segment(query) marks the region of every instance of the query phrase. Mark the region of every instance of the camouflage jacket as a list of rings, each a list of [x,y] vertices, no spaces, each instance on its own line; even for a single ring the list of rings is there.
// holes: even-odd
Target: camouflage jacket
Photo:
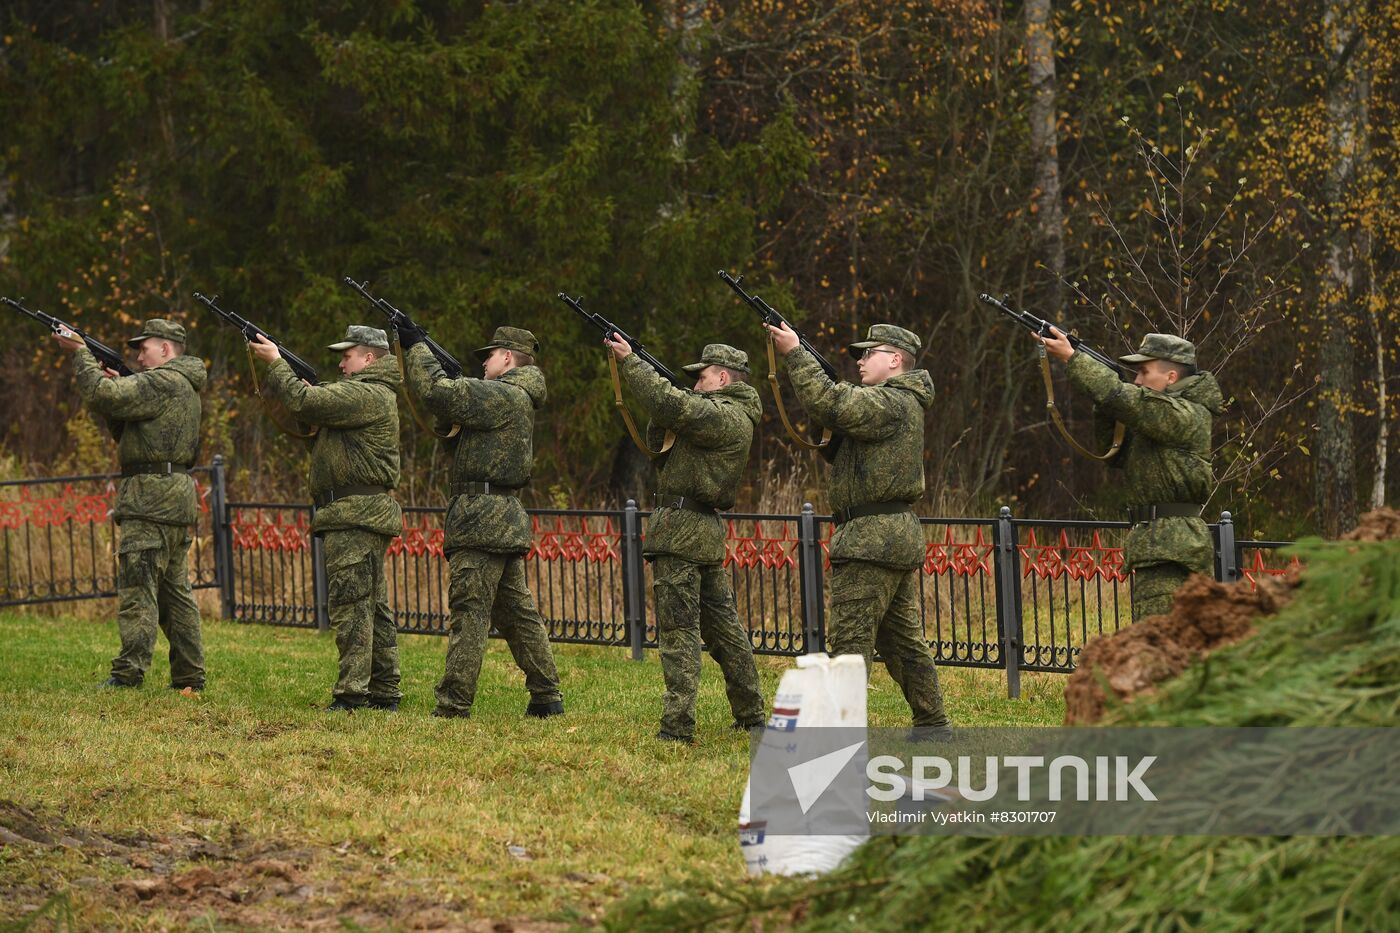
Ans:
[[[650,414],[647,441],[655,450],[668,430],[676,436],[659,474],[658,493],[685,497],[721,510],[732,509],[749,454],[754,430],[761,416],[761,404],[757,391],[749,384],[736,382],[714,392],[702,393],[679,389],[658,374],[634,353],[624,360],[623,371],[630,387]],[[667,554],[706,564],[722,563],[725,557],[725,532],[719,517],[682,509],[662,508],[655,511],[649,520],[644,547],[646,557]]]
[[[453,488],[469,482],[487,482],[505,487],[523,487],[530,481],[533,465],[533,435],[536,413],[544,404],[547,394],[544,373],[535,365],[516,367],[495,381],[469,377],[449,379],[427,346],[419,343],[409,351],[407,373],[410,388],[434,417],[461,427],[455,446],[450,477]],[[452,495],[446,521],[445,549],[449,552],[464,548],[507,554],[528,552],[532,539],[530,519],[517,495]]]
[[[386,355],[354,375],[336,382],[309,387],[298,378],[284,359],[276,361],[268,370],[265,386],[301,423],[319,428],[311,444],[309,491],[314,500],[335,488],[356,485],[395,488],[399,482],[400,442],[396,387],[402,382],[395,357]],[[390,494],[348,496],[316,511],[313,527],[315,533],[356,528],[392,536],[402,533],[402,511]]]
[[[846,435],[831,465],[829,506],[834,510],[879,503],[915,503],[924,496],[923,448],[925,411],[933,405],[934,387],[926,369],[903,373],[873,387],[831,381],[810,353],[798,348],[785,356],[794,391],[811,418],[820,426]],[[829,551],[832,562],[864,561],[899,569],[920,567],[925,555],[924,534],[913,511],[900,514],[862,516],[840,526],[833,535]]]
[[[1097,433],[1105,449],[1115,421],[1122,422],[1127,429],[1123,448],[1108,464],[1123,471],[1130,506],[1144,506],[1156,503],[1206,503],[1215,482],[1210,461],[1212,418],[1225,409],[1221,390],[1213,374],[1201,373],[1182,379],[1162,392],[1122,382],[1112,370],[1082,353],[1073,354],[1067,366],[1071,386],[1094,399]],[[1175,561],[1198,573],[1212,573],[1215,546],[1206,523],[1201,518],[1170,517],[1137,524],[1129,534],[1124,548],[1128,569]]]
[[[84,347],[74,353],[77,389],[85,404],[96,414],[121,425],[118,453],[121,465],[168,462],[191,467],[197,455],[200,432],[201,404],[198,393],[206,386],[207,376],[203,361],[194,355],[180,355],[158,367],[129,376],[107,379],[95,357]],[[145,474],[122,479],[114,507],[114,519],[136,518],[171,525],[193,525],[198,519],[198,505],[193,478],[186,474]]]

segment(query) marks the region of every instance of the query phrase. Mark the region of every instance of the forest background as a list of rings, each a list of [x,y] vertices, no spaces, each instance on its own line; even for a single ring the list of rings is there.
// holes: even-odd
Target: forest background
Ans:
[[[600,342],[554,295],[565,290],[628,329],[674,369],[715,340],[747,349],[766,405],[740,507],[791,509],[804,498],[822,505],[820,462],[788,441],[775,417],[758,320],[715,275],[726,268],[793,319],[835,363],[850,365],[841,348],[873,322],[893,321],[922,335],[938,398],[926,422],[927,514],[988,514],[997,503],[1031,515],[1118,517],[1118,490],[1101,465],[1074,456],[1049,426],[1033,342],[976,300],[985,291],[1059,321],[1116,355],[1153,330],[1187,335],[1233,401],[1215,432],[1218,487],[1207,513],[1228,507],[1249,535],[1335,534],[1388,497],[1395,396],[1400,169],[1395,146],[1400,0],[1187,0],[1169,3],[934,0],[433,3],[404,0],[11,1],[0,23],[0,289],[117,344],[149,316],[176,316],[190,327],[190,348],[212,366],[202,458],[224,453],[240,492],[302,496],[301,442],[278,433],[254,401],[242,341],[190,297],[213,293],[334,376],[329,344],[352,322],[383,323],[340,279],[350,274],[417,318],[464,363],[499,323],[528,327],[540,335],[551,398],[539,418],[532,504],[582,507],[644,494],[649,471],[616,417]],[[0,371],[4,472],[27,476],[110,468],[114,451],[76,401],[68,362],[38,326],[9,316]],[[447,459],[404,412],[404,502],[439,503]],[[1090,409],[1058,388],[1073,434],[1090,439]]]

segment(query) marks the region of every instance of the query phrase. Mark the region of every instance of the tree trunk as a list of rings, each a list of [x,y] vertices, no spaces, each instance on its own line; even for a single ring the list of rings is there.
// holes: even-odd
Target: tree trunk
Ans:
[[[1035,165],[1033,182],[1038,236],[1042,261],[1054,279],[1048,310],[1052,319],[1062,319],[1064,299],[1065,248],[1058,157],[1056,86],[1053,13],[1050,0],[1027,0],[1025,7],[1027,60],[1031,87],[1030,128],[1032,156]]]
[[[1331,76],[1327,92],[1330,156],[1325,194],[1328,208],[1319,357],[1321,373],[1315,458],[1315,501],[1319,530],[1325,537],[1335,537],[1356,525],[1357,507],[1354,440],[1351,413],[1356,397],[1353,332],[1359,277],[1357,243],[1348,216],[1354,181],[1359,171],[1360,142],[1365,138],[1363,93],[1355,62],[1364,55],[1365,35],[1360,33],[1360,8],[1350,0],[1328,0],[1324,17],[1324,35]]]

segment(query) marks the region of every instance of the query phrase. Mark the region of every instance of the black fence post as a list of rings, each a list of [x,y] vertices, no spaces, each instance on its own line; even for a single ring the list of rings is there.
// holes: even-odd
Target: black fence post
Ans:
[[[322,538],[314,533],[311,536],[311,551],[312,555],[314,615],[319,632],[327,632],[330,628],[328,612],[328,587]],[[316,510],[314,504],[311,508],[311,523],[313,527]]]
[[[234,585],[231,519],[228,506],[225,463],[222,455],[216,454],[212,461],[212,506],[212,529],[214,544],[215,573],[219,588],[222,618],[228,621],[234,619]]]
[[[823,563],[819,532],[813,508],[810,502],[804,502],[798,523],[799,541],[798,555],[799,559],[800,602],[803,619],[804,649],[807,654],[825,651],[824,627]]]
[[[627,499],[623,514],[622,557],[625,625],[627,629],[632,660],[643,661],[646,630],[645,607],[645,573],[641,542],[640,521],[636,500]]]
[[[1006,672],[1008,697],[1017,700],[1021,695],[1020,671],[1022,640],[1022,609],[1020,591],[1019,548],[1010,508],[1003,506],[993,527],[996,609],[1002,660]]]
[[[1229,511],[1222,511],[1218,526],[1218,538],[1216,558],[1216,574],[1218,582],[1227,583],[1238,582],[1240,575],[1238,550],[1232,516]]]

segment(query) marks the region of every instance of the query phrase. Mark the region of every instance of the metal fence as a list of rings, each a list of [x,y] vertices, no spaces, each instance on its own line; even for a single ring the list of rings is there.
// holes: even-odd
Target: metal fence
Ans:
[[[1019,696],[1021,671],[1071,672],[1086,640],[1131,624],[1132,583],[1121,549],[1128,523],[1016,518],[1004,507],[995,519],[922,517],[926,552],[920,575],[920,606],[925,635],[940,664],[1006,670],[1009,695]],[[635,659],[656,644],[650,570],[641,552],[649,513],[630,502],[618,510],[530,510],[535,540],[526,558],[526,577],[554,641],[627,647]],[[195,471],[201,510],[191,561],[195,587],[218,587],[223,617],[245,622],[326,629],[326,578],[319,540],[310,533],[314,510],[309,504],[229,501],[222,457]],[[115,595],[116,548],[110,514],[116,475],[0,482],[0,515],[4,568],[0,607]],[[833,522],[806,505],[799,515],[726,514],[727,569],[739,610],[756,653],[787,656],[822,650]],[[404,507],[404,532],[391,543],[386,561],[390,601],[402,632],[444,634],[450,625],[442,508]],[[1211,528],[1216,540],[1216,579],[1252,585],[1262,576],[1292,572],[1298,561],[1280,561],[1274,552],[1290,542],[1237,540],[1228,511]],[[60,491],[35,496],[34,488]]]

